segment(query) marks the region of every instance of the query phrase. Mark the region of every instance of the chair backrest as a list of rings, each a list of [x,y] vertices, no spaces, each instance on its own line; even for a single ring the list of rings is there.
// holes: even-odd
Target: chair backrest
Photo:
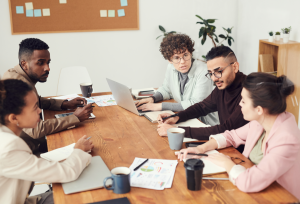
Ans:
[[[88,82],[92,82],[89,74],[86,68],[85,67],[77,66],[71,66],[73,67],[69,67],[63,68],[61,69],[58,82],[56,95],[59,96],[59,95],[63,95],[74,94],[74,93],[79,94],[81,93],[80,84],[81,83]]]

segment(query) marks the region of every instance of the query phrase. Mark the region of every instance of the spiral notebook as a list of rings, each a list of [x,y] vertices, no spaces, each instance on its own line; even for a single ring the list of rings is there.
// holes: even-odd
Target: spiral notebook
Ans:
[[[143,115],[147,118],[147,119],[153,123],[157,123],[158,122],[157,119],[158,115],[159,115],[163,113],[168,113],[174,115],[172,114],[176,114],[175,113],[169,110],[165,111],[158,111],[148,112]]]

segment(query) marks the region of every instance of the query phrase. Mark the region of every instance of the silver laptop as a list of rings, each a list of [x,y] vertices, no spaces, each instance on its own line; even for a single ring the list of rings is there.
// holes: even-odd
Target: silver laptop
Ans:
[[[69,194],[74,193],[90,190],[101,188],[103,187],[103,181],[106,177],[110,177],[111,175],[110,171],[100,156],[94,156],[96,157],[92,157],[91,162],[83,171],[77,180],[71,182],[65,183],[62,184],[63,189],[65,194]],[[111,180],[108,180],[106,183],[107,186],[112,184]]]
[[[131,94],[130,89],[126,86],[114,81],[107,78],[108,79],[106,79],[113,95],[117,104],[118,105],[127,110],[138,115],[143,116],[146,112],[150,112],[148,111],[139,111],[135,105],[134,101]]]

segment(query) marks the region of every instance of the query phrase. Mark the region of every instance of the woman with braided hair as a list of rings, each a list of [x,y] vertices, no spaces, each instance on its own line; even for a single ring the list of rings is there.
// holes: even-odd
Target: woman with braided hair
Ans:
[[[32,87],[22,81],[13,79],[0,81],[0,170],[0,203],[11,204],[31,203],[44,204],[48,204],[53,203],[53,199],[52,192],[45,193],[37,196],[27,197],[32,185],[32,181],[57,182],[68,182],[77,179],[80,174],[89,163],[91,159],[91,155],[86,152],[92,149],[93,145],[90,140],[86,140],[86,136],[79,139],[74,148],[73,154],[63,162],[52,162],[36,157],[26,143],[19,136],[24,128],[35,128],[40,120],[39,115],[41,111],[38,105],[38,98]]]
[[[223,148],[233,146],[236,148],[240,145],[245,144],[243,155],[251,160],[255,165],[247,169],[241,165],[236,165],[231,159],[220,153],[208,155],[207,159],[220,166],[226,169],[229,176],[229,180],[241,190],[245,192],[258,192],[266,188],[276,180],[282,186],[299,199],[300,199],[300,187],[299,189],[300,178],[298,175],[300,171],[300,131],[292,113],[286,112],[286,98],[295,91],[293,83],[284,76],[278,77],[265,73],[252,73],[248,75],[243,83],[242,98],[240,104],[244,119],[251,122],[238,129],[229,131],[216,135],[210,136],[210,140],[204,144],[194,148],[190,148],[181,150],[184,154],[179,154],[177,158],[181,160],[187,157],[187,153],[202,153],[210,150]]]

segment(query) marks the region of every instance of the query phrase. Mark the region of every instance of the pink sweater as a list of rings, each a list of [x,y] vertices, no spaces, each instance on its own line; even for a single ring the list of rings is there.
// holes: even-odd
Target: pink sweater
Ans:
[[[259,164],[247,169],[240,165],[235,165],[229,173],[230,180],[242,191],[247,192],[258,192],[266,188],[275,181],[276,181],[291,193],[299,199],[300,199],[300,150],[300,131],[296,123],[294,116],[291,113],[285,112],[278,116],[270,132],[266,143],[266,147],[263,153],[264,157]],[[251,151],[260,137],[263,131],[263,127],[256,121],[252,121],[238,129],[230,131],[226,131],[222,134],[210,136],[217,140],[218,144],[218,148],[222,148],[230,146],[237,147],[242,144],[245,144],[243,155],[248,158]]]

